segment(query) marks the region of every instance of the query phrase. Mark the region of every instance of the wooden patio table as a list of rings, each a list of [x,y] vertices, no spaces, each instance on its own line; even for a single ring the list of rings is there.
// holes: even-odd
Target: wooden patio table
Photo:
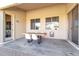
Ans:
[[[35,32],[27,32],[27,34],[31,34],[42,35],[47,35],[47,33]]]
[[[32,34],[30,35],[35,34],[38,36],[39,39],[38,40],[39,45],[42,41],[43,35],[47,35],[47,33],[43,32],[45,33],[37,32],[29,32],[25,33],[22,34],[26,34]]]

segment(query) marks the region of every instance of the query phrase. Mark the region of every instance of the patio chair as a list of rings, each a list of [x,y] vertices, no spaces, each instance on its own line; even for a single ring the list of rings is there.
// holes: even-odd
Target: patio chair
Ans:
[[[25,34],[25,38],[26,38],[28,43],[29,43],[33,41],[30,34]]]
[[[32,39],[37,41],[38,44],[42,43],[41,42],[41,38],[35,34],[32,34]]]

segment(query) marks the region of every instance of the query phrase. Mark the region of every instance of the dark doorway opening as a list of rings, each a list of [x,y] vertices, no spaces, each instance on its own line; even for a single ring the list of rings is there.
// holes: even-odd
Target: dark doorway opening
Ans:
[[[10,40],[11,40],[11,15],[5,14],[5,41]]]

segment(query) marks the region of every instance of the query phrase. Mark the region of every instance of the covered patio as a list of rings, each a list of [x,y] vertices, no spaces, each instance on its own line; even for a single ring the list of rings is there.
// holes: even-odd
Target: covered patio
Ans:
[[[64,4],[58,3],[60,4],[54,3],[56,4],[50,3],[52,4],[48,3],[43,4],[37,3],[39,4],[32,3],[34,4],[28,3],[23,3],[21,4],[17,4],[10,6],[1,9],[0,14],[1,18],[0,19],[0,43],[2,44],[0,48],[0,54],[3,55],[16,55],[14,56],[21,55],[27,55],[40,56],[38,55],[43,56],[43,55],[52,56],[78,56],[79,54],[79,41],[78,34],[79,30],[78,26],[79,14],[78,12],[79,8],[79,4],[75,4],[71,3],[73,4],[67,3],[69,4],[63,3]],[[42,38],[43,37],[41,44],[37,44],[37,43],[38,42],[34,41],[30,43],[27,43],[27,39],[25,39],[25,37],[23,33],[29,34],[30,35],[35,34],[37,36],[39,34],[40,34]],[[78,49],[75,48],[77,47]],[[44,34],[46,35],[43,35]]]
[[[25,38],[21,38],[23,39],[16,40],[12,42],[10,42],[1,46],[0,49],[0,56],[1,54],[4,55],[11,55],[12,56],[13,55],[18,56],[22,56],[26,55],[27,57],[27,55],[32,56],[47,56],[45,55],[50,56],[79,56],[79,51],[77,50],[66,41],[64,40],[58,40],[52,39],[54,40],[48,39],[43,39],[44,41],[43,40],[41,44],[36,44],[38,43],[34,41],[31,43],[27,43],[27,40]]]

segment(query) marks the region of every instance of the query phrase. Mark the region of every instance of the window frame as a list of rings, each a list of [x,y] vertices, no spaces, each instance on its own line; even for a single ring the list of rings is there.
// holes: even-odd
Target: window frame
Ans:
[[[41,25],[40,20],[40,18],[35,18],[37,19],[31,19],[30,22],[30,29],[33,30],[40,30]],[[35,23],[40,23],[40,27],[37,29],[35,25]],[[34,21],[34,28],[31,26],[33,26],[32,21]]]
[[[51,28],[49,29],[46,28],[47,26],[47,22],[48,24],[47,20],[50,20],[49,22],[51,23],[54,22],[58,22],[59,25],[59,17],[60,16],[56,16],[52,17],[46,17],[45,19],[45,30],[53,30]],[[55,19],[53,19],[54,17]],[[56,19],[57,17],[58,19]],[[48,18],[49,19],[47,19],[47,18]],[[59,26],[58,27],[59,29]]]

